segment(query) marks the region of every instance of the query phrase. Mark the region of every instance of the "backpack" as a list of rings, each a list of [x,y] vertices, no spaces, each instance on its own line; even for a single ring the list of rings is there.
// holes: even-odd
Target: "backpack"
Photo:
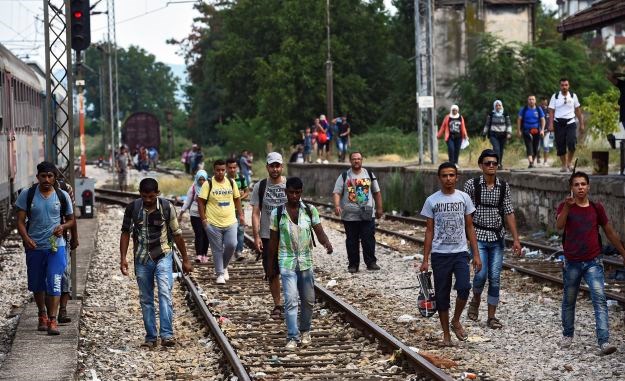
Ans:
[[[561,91],[558,91],[553,94],[554,99],[558,99],[560,92]],[[575,97],[575,93],[571,91],[569,91],[567,92],[571,95],[571,99],[573,99]]]
[[[28,190],[27,197],[26,214],[28,218],[26,225],[27,232],[30,224],[31,214],[31,205],[33,201],[37,188],[39,184],[33,184]],[[56,187],[53,187],[56,193],[58,198],[61,205],[60,212],[60,220],[62,224],[67,211],[67,200],[62,191],[62,190]]]
[[[210,177],[207,179],[208,185],[208,195],[206,200],[208,201],[208,197],[210,197],[210,195],[212,188],[212,177]],[[229,181],[232,189],[234,192],[234,183],[232,179],[226,176],[226,179],[227,177]]]
[[[492,120],[494,113],[492,110],[488,115],[489,115],[489,122],[488,131],[489,133],[492,125]],[[508,112],[504,112],[503,114],[504,118],[508,118],[510,116],[506,113]]]
[[[317,140],[318,142],[323,144],[327,142],[328,138],[326,132],[322,130],[318,132],[317,136]]]
[[[343,185],[341,195],[342,198],[345,192],[345,187],[347,176],[347,171],[343,171],[341,175],[343,181]],[[377,180],[377,179],[373,173],[373,172],[363,167],[361,167],[361,170],[365,170],[369,176],[371,180],[372,183]]]
[[[312,223],[312,212],[309,205],[305,203],[304,204],[305,210],[310,220],[310,224],[309,226],[311,234],[312,241],[313,243],[313,247],[316,247],[313,228]],[[280,226],[280,222],[283,214],[284,208],[284,204],[277,207],[277,223],[278,227]]]
[[[592,206],[594,210],[597,217],[597,224],[598,222],[598,218],[599,216],[598,209],[595,203],[589,200],[590,205]],[[601,251],[603,250],[602,239],[601,235],[598,228],[598,238],[599,246]],[[563,232],[562,237],[561,243],[563,248],[565,243],[566,237],[566,227]]]
[[[164,220],[166,221],[167,227],[167,231],[168,241],[171,245],[173,242],[173,233],[169,226],[169,222],[171,218],[171,203],[166,199],[162,197],[158,197],[158,201],[160,204]],[[143,203],[143,200],[140,198],[133,201],[132,210],[133,232],[134,238],[136,239],[138,234],[137,233],[136,228],[141,220],[141,215]]]
[[[267,179],[265,178],[266,179],[262,179],[259,184],[259,209],[262,210],[262,208],[264,196],[266,189]]]
[[[525,119],[525,114],[529,108],[526,104],[520,111],[521,117],[520,117],[522,120]],[[539,129],[535,127],[534,127],[530,129],[530,133],[533,135],[537,135],[539,133]],[[538,115],[538,119],[540,119],[540,111],[542,111],[542,109],[540,106],[536,105],[536,111]],[[543,118],[545,117],[544,112],[543,110]],[[525,131],[525,128],[523,124],[522,125],[522,126]]]
[[[499,212],[501,219],[501,226],[496,228],[483,226],[473,221],[474,226],[481,229],[494,232],[499,240],[504,237],[501,234],[502,229],[504,224],[504,219],[503,206],[506,194],[508,190],[508,183],[500,179],[499,180],[501,184],[501,189],[497,205],[483,204],[481,201],[481,190],[480,177],[473,178],[474,193],[474,197],[475,201],[474,205],[476,209],[479,205],[486,207],[493,208],[497,208]]]

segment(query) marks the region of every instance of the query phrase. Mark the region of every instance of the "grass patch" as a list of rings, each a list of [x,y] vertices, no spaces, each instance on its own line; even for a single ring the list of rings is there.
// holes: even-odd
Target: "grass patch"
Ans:
[[[174,196],[181,196],[186,194],[193,180],[189,178],[176,178],[172,176],[163,176],[158,179],[159,189],[162,195],[167,196],[173,195]]]

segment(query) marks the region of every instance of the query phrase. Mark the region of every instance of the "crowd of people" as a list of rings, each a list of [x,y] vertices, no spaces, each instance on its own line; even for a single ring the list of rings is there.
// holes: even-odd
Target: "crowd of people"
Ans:
[[[582,133],[585,128],[582,110],[577,95],[570,90],[570,85],[567,78],[560,78],[560,90],[552,94],[550,98],[544,97],[539,105],[535,95],[529,95],[525,104],[518,112],[516,121],[517,127],[517,136],[523,139],[529,168],[533,168],[541,163],[541,151],[543,166],[550,166],[548,159],[549,153],[554,146],[561,165],[560,172],[573,172],[572,164],[577,144],[578,125]],[[499,156],[499,169],[503,169],[503,159],[506,145],[510,142],[513,132],[510,114],[504,110],[504,106],[501,100],[495,100],[491,111],[487,114],[481,135],[488,138],[494,150]],[[444,119],[437,134],[438,138],[444,137],[448,150],[449,161],[457,166],[460,150],[467,146],[469,138],[464,120],[457,105],[452,105],[449,113]]]
[[[334,144],[338,162],[345,162],[348,149],[350,145],[351,127],[347,114],[338,117],[328,121],[324,114],[314,119],[312,126],[306,126],[305,129],[300,131],[302,137],[295,143],[295,150],[290,156],[289,163],[312,163],[314,162],[328,164]]]

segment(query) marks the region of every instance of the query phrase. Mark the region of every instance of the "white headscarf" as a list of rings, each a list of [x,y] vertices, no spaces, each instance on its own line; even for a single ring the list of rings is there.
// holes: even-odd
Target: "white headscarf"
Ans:
[[[502,116],[504,112],[504,110],[502,102],[499,100],[495,100],[493,103],[493,113],[498,116]],[[502,106],[500,111],[499,112],[496,108],[497,103],[498,103]]]
[[[459,110],[459,106],[454,104],[454,105],[451,106],[449,116],[450,118],[454,118],[459,116],[460,115]],[[454,109],[458,111],[458,113],[455,117],[453,114],[453,111]]]

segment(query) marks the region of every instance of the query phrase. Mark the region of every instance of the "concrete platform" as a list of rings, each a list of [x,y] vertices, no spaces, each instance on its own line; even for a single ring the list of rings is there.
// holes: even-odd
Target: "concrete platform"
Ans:
[[[33,301],[23,308],[12,348],[0,370],[0,380],[40,380],[44,381],[63,380],[73,380],[78,361],[77,352],[79,340],[79,323],[82,306],[82,297],[85,289],[89,267],[95,248],[95,237],[97,233],[97,219],[77,219],[80,245],[76,251],[77,271],[76,287],[78,298],[69,302],[67,308],[68,316],[72,319],[71,323],[58,325],[62,335],[56,336],[48,336],[46,332],[37,332],[37,307]]]

